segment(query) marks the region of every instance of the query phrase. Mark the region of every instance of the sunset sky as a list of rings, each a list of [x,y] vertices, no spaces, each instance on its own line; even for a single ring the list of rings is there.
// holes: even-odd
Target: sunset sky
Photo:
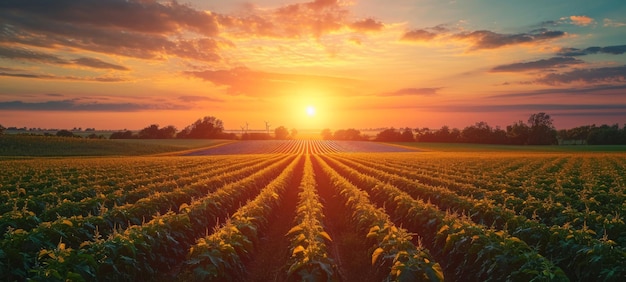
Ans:
[[[250,129],[264,129],[266,120],[272,125],[298,129],[402,127],[440,127],[444,125],[461,128],[482,120],[493,126],[506,126],[540,111],[550,114],[558,128],[569,128],[580,125],[626,123],[626,1],[542,0],[511,1],[481,0],[442,1],[438,0],[300,1],[152,1],[92,0],[2,0],[0,4],[0,124],[4,126],[56,128],[140,129],[151,124],[173,125],[181,129],[205,115],[215,116],[223,121],[227,129],[236,129],[248,122]]]

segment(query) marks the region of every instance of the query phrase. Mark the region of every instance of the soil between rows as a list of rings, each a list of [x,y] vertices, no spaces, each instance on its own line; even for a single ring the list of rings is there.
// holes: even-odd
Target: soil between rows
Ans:
[[[273,214],[274,218],[269,218],[269,224],[266,229],[261,235],[251,260],[246,263],[247,276],[241,281],[257,281],[261,282],[278,281],[285,281],[286,277],[288,260],[290,256],[289,249],[290,242],[286,235],[294,223],[296,206],[298,201],[298,190],[303,174],[303,169],[304,159],[301,159],[299,164],[295,167],[294,176],[289,186],[286,190],[280,206]]]
[[[314,158],[313,163],[313,167],[317,184],[317,189],[324,207],[324,221],[325,229],[329,234],[333,241],[329,246],[329,251],[331,256],[335,261],[338,267],[342,281],[382,281],[385,276],[378,273],[375,268],[371,266],[371,258],[372,246],[367,244],[365,234],[358,233],[350,221],[350,214],[345,205],[335,191],[327,176],[322,170],[318,162]]]

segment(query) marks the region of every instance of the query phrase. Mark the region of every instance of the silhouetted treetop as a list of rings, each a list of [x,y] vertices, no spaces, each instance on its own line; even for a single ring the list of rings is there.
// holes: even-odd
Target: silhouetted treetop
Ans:
[[[205,118],[199,119],[195,122],[187,127],[177,134],[177,138],[201,139],[220,138],[222,137],[222,133],[224,129],[223,122],[215,117],[211,116],[206,116]]]

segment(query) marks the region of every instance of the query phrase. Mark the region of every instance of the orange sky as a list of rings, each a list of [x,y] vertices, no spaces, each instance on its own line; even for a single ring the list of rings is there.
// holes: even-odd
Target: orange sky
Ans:
[[[508,4],[501,1],[337,1],[333,0],[299,1],[192,1],[188,2],[95,0],[23,1],[11,0],[0,3],[0,123],[4,126],[58,128],[139,129],[155,123],[162,126],[173,125],[180,129],[206,115],[216,116],[223,121],[227,129],[238,129],[248,121],[250,129],[264,129],[266,120],[273,126],[304,129],[315,128],[440,127],[444,125],[461,128],[479,121],[503,127],[538,112],[546,112],[553,117],[557,127],[564,128],[595,123],[626,123],[626,7],[623,1],[514,1]],[[308,105],[316,108],[315,116],[306,115]]]

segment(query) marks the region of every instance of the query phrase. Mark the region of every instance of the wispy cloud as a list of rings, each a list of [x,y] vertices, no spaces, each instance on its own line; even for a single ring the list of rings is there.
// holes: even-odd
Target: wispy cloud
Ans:
[[[19,72],[0,72],[0,76],[11,77],[27,78],[40,79],[61,80],[78,81],[83,81],[106,82],[121,82],[128,81],[127,79],[119,77],[110,77],[106,76],[96,77],[86,77],[66,76],[62,76],[46,74],[27,73]]]
[[[103,61],[95,58],[80,57],[82,58],[72,59],[74,60],[70,61],[77,65],[85,66],[93,68],[104,69],[122,70],[123,71],[129,70],[128,68],[123,66],[109,63]]]
[[[437,95],[437,91],[438,91],[442,88],[404,88],[393,92],[389,92],[380,94],[379,96],[428,96]]]
[[[88,103],[82,103],[77,99],[72,99],[70,100],[49,101],[39,102],[32,102],[14,101],[0,102],[0,110],[15,110],[38,111],[78,111],[101,112],[129,112],[151,110],[183,110],[190,108],[187,106],[168,103],[147,103],[143,104],[139,103],[128,103],[124,102],[116,103],[100,103],[96,102]]]
[[[622,27],[626,26],[626,24],[625,22],[621,22],[606,18],[603,21],[603,26],[606,27]]]
[[[358,31],[364,32],[369,31],[380,31],[385,26],[382,22],[369,18],[358,21],[356,21],[350,24],[350,27],[355,30]]]
[[[626,115],[626,104],[540,104],[500,104],[478,105],[472,105],[452,104],[440,107],[428,107],[433,110],[445,112],[506,112],[510,111],[527,112],[538,112],[575,111],[621,111],[621,115]]]
[[[588,84],[603,83],[626,83],[626,66],[620,66],[616,67],[608,67],[584,69],[576,69],[568,72],[548,74],[534,81],[535,83],[551,85],[556,85],[567,84],[576,82]]]
[[[595,97],[604,96],[614,96],[618,97],[623,96],[623,91],[626,90],[626,85],[597,85],[599,86],[584,87],[562,88],[536,89],[538,90],[517,92],[502,94],[498,94],[489,96],[486,98],[517,98],[547,96],[560,96],[564,95],[569,96],[577,96],[586,95]]]
[[[191,95],[187,96],[182,96],[178,97],[179,100],[185,102],[224,102],[224,100],[210,97],[206,96],[198,96]]]
[[[248,7],[248,10],[240,15],[220,15],[218,18],[219,22],[225,29],[229,31],[229,36],[256,36],[286,38],[294,38],[306,36],[320,37],[326,34],[348,27],[352,24],[349,20],[350,13],[343,4],[336,0],[316,0],[309,2],[285,5],[274,9],[261,10],[254,7]],[[378,23],[374,21],[370,22],[358,22],[355,29],[360,30],[364,28],[371,31]]]
[[[31,50],[23,48],[19,48],[15,47],[11,48],[0,46],[0,57],[8,59],[32,61],[46,64],[63,65],[76,65],[90,67],[92,68],[120,70],[124,71],[129,70],[127,67],[106,62],[95,58],[83,57],[67,60],[55,55]]]
[[[587,26],[592,24],[595,22],[593,18],[583,15],[573,15],[569,17],[569,20],[571,20],[571,23],[575,25],[582,26]]]
[[[538,70],[543,70],[553,68],[561,68],[566,67],[572,65],[585,63],[582,61],[574,58],[568,57],[554,57],[547,59],[543,59],[535,61],[516,63],[496,66],[489,71],[494,72],[520,72]]]
[[[424,29],[416,29],[405,32],[400,40],[409,41],[422,41],[441,40],[445,42],[450,41],[454,41],[463,42],[470,45],[469,50],[495,49],[507,46],[526,44],[534,44],[559,38],[566,35],[564,31],[550,30],[543,28],[524,33],[516,33],[506,34],[487,30],[467,31],[459,31],[455,32],[446,28],[439,27]]]
[[[620,55],[626,53],[626,45],[615,45],[617,46],[597,47],[589,47],[584,49],[572,48],[562,48],[558,53],[558,55],[563,56],[571,56],[569,57],[578,56],[582,56],[586,55],[602,53],[607,54]]]
[[[36,0],[32,1],[15,1],[3,2],[0,11],[4,30],[0,34],[0,42],[5,42],[54,49],[62,47],[147,59],[161,59],[168,55],[205,61],[219,61],[218,48],[218,24],[216,15],[195,10],[186,5],[182,5],[175,2],[162,3],[155,1],[104,1],[96,0],[74,1],[67,0],[55,1]],[[191,32],[201,36],[196,38],[186,38],[185,33]]]

